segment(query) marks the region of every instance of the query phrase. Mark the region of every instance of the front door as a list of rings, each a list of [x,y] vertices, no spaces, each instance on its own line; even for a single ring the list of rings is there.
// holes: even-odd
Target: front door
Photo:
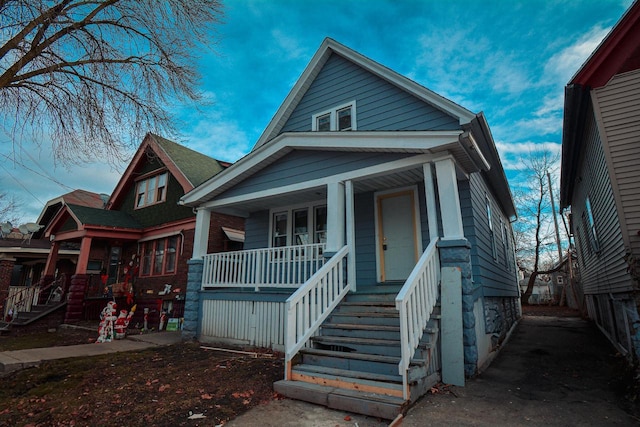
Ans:
[[[419,250],[419,225],[417,219],[417,205],[415,189],[412,188],[376,194],[377,220],[377,236],[378,274],[380,282],[405,281],[417,262]]]

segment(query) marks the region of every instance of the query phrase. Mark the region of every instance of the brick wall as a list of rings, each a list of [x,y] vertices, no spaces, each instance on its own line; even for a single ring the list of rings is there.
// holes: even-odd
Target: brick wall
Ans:
[[[226,250],[225,243],[228,240],[221,228],[222,226],[239,230],[244,230],[244,218],[216,213],[212,213],[210,223],[208,245],[208,253],[222,252]],[[193,246],[193,241],[191,243]]]
[[[0,261],[0,314],[3,318],[4,314],[4,308],[6,299],[8,295],[13,269],[15,263],[15,259],[4,259]]]

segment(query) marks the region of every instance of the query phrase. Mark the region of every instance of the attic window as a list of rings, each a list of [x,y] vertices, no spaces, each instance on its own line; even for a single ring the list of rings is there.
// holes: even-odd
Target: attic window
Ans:
[[[355,101],[338,106],[330,110],[319,113],[312,116],[312,131],[318,131],[322,132],[331,131],[339,131],[356,130],[356,116]]]
[[[136,198],[136,208],[140,208],[151,205],[164,202],[166,199],[167,175],[166,172],[142,180],[137,183]]]

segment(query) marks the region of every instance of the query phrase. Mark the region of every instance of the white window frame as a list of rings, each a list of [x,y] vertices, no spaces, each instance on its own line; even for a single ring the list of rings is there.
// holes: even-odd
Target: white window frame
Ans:
[[[356,102],[354,99],[353,101],[337,106],[328,110],[323,111],[319,113],[312,115],[312,131],[318,131],[317,123],[319,118],[326,115],[330,115],[330,131],[338,131],[338,121],[337,112],[349,108],[351,109],[351,127],[341,131],[352,131],[357,130],[356,109]]]
[[[493,228],[493,224],[492,217],[493,215],[492,210],[491,201],[488,194],[485,194],[486,210],[488,224],[489,228],[490,240],[492,255],[495,262],[498,259],[496,247],[495,234]]]
[[[135,190],[134,209],[141,209],[150,206],[166,202],[168,184],[169,182],[169,173],[165,170],[159,173],[157,172],[144,176],[136,182]],[[163,175],[165,180],[162,192],[158,200],[158,182]],[[149,202],[149,184],[153,182],[152,192],[153,190],[153,199]],[[144,202],[139,205],[139,196],[144,193]],[[144,192],[139,191],[144,184]]]
[[[274,216],[277,214],[286,213],[287,217],[287,223],[286,246],[297,246],[294,242],[295,235],[293,225],[293,212],[298,210],[307,209],[307,218],[308,226],[307,231],[309,235],[309,244],[315,244],[316,238],[316,233],[320,232],[316,230],[315,217],[315,211],[317,207],[327,206],[326,201],[317,201],[311,203],[299,204],[278,208],[269,209],[269,247],[273,248],[273,238]],[[326,231],[324,231],[325,235],[326,237]]]

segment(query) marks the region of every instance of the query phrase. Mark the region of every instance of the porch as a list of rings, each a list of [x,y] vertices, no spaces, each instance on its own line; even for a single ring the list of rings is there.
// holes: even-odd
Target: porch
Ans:
[[[349,249],[346,245],[331,257],[325,257],[324,245],[309,245],[211,254],[191,262],[193,280],[201,267],[202,275],[198,285],[202,307],[198,336],[200,340],[261,347],[272,347],[285,353],[285,379],[275,387],[282,394],[340,409],[349,409],[340,405],[359,400],[365,413],[391,419],[445,376],[449,383],[464,384],[464,370],[462,353],[461,278],[459,267],[453,282],[449,281],[441,313],[440,279],[441,275],[440,255],[437,239],[426,248],[404,284],[351,287],[348,281]],[[449,337],[439,337],[443,315],[450,323]],[[451,341],[459,341],[458,355],[451,355]],[[372,412],[371,393],[375,396],[377,412]],[[363,389],[370,393],[367,398],[356,397]],[[444,338],[445,356],[440,357]],[[186,323],[191,314],[185,313]]]

